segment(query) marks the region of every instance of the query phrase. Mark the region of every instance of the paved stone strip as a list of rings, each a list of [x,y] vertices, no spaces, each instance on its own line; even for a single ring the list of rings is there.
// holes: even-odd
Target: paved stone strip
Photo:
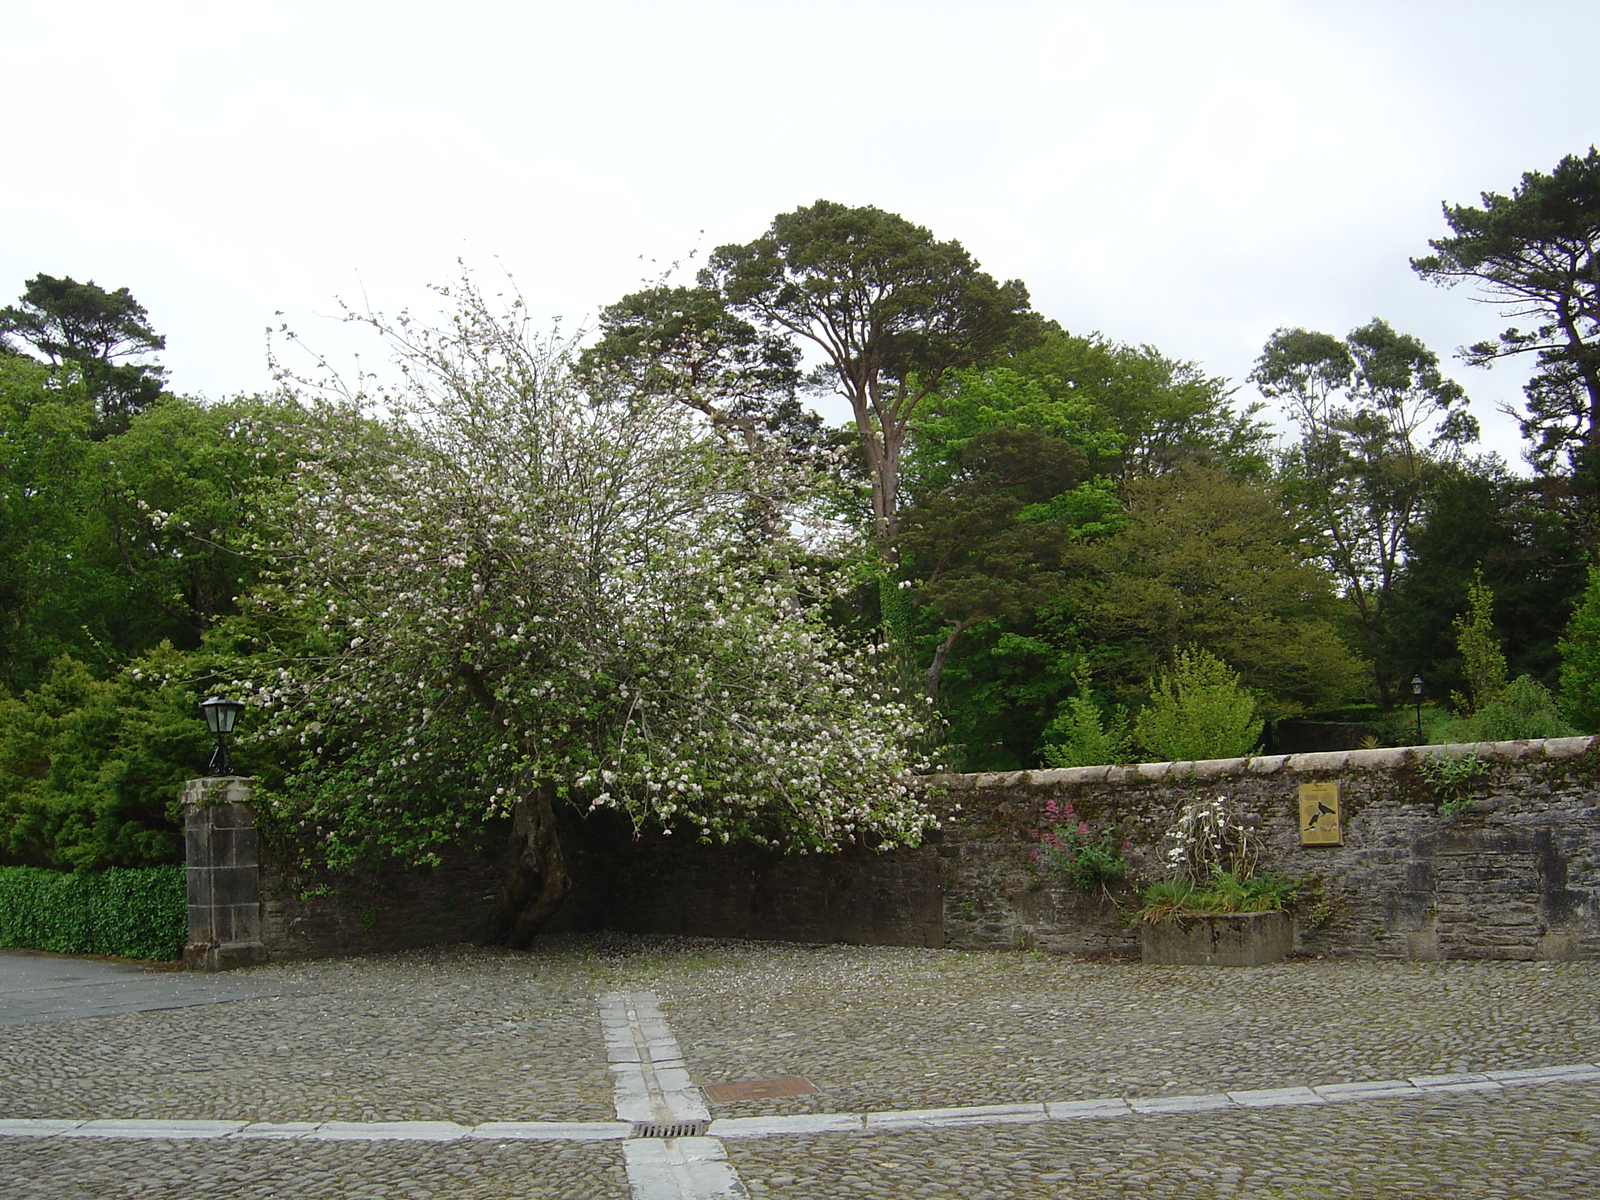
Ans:
[[[691,1082],[682,1053],[661,1011],[656,996],[650,992],[623,993],[615,992],[600,995],[601,1021],[614,1088],[617,1116],[622,1121],[666,1124],[710,1119],[701,1093]]]
[[[1550,1067],[1439,1075],[1327,1085],[1151,1097],[1107,1098],[1030,1104],[973,1106],[922,1110],[899,1110],[858,1114],[808,1114],[774,1117],[727,1118],[712,1122],[707,1134],[719,1138],[752,1138],[812,1133],[871,1132],[917,1128],[962,1127],[1196,1112],[1231,1108],[1252,1109],[1399,1098],[1421,1098],[1462,1091],[1497,1091],[1503,1088],[1551,1083],[1600,1083],[1600,1065],[1581,1063]]]
[[[856,1113],[730,1118],[712,1121],[705,1138],[632,1139],[623,1147],[632,1162],[680,1167],[691,1174],[701,1171],[697,1164],[725,1161],[719,1139],[834,1133],[867,1133],[902,1129],[993,1125],[1341,1103],[1386,1099],[1424,1099],[1450,1093],[1483,1092],[1544,1084],[1600,1083],[1600,1065],[1578,1063],[1547,1067],[1436,1075],[1324,1085],[1140,1098],[1102,1098],[1074,1101]],[[79,1137],[143,1139],[250,1138],[329,1141],[388,1141],[523,1140],[591,1142],[629,1139],[634,1122],[491,1122],[470,1127],[448,1122],[344,1122],[256,1123],[211,1121],[0,1119],[0,1137]],[[719,1195],[715,1192],[694,1192],[696,1196]]]
[[[683,1055],[652,992],[612,993],[600,995],[601,1020],[616,1097],[617,1116],[627,1122],[667,1125],[710,1120],[701,1091],[691,1082]],[[636,1200],[715,1200],[720,1197],[744,1198],[748,1196],[719,1139],[707,1137],[635,1138],[623,1143],[626,1172]]]

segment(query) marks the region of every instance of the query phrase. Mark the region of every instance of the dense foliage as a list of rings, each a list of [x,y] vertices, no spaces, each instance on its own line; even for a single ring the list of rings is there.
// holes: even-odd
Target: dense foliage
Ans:
[[[176,865],[73,873],[29,867],[0,867],[0,946],[29,948],[74,955],[103,955],[150,960],[175,959],[181,953],[187,933],[185,868]]]
[[[602,309],[594,338],[540,340],[514,294],[499,308],[467,281],[448,290],[444,325],[355,313],[391,352],[391,380],[284,377],[280,396],[202,404],[161,392],[160,338],[130,293],[39,275],[0,317],[0,861],[57,868],[131,866],[174,859],[176,785],[205,761],[195,699],[229,685],[249,692],[241,766],[262,775],[268,822],[327,860],[428,859],[445,843],[509,818],[523,852],[502,928],[515,941],[537,926],[569,885],[553,813],[603,807],[692,838],[812,852],[847,841],[905,845],[927,827],[906,778],[923,765],[992,769],[1250,753],[1278,718],[1337,714],[1398,738],[1411,723],[1383,720],[1425,676],[1436,737],[1527,736],[1598,728],[1594,498],[1597,162],[1593,150],[1476,207],[1446,207],[1449,234],[1413,265],[1428,279],[1468,283],[1536,323],[1469,350],[1469,362],[1528,352],[1538,360],[1524,418],[1534,478],[1475,454],[1466,394],[1428,347],[1377,318],[1342,337],[1287,327],[1271,334],[1251,378],[1293,429],[1280,441],[1225,381],[1155,349],[1070,333],[1032,311],[1023,284],[991,279],[962,246],[892,213],[824,201],[780,215],[754,241],[720,247],[692,287],[665,280]],[[830,430],[806,406],[818,390],[849,401],[852,421]]]

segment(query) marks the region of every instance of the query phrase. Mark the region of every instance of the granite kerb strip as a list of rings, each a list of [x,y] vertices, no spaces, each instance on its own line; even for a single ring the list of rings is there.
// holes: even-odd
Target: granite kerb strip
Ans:
[[[0,1119],[0,1137],[79,1137],[149,1139],[298,1139],[369,1142],[402,1141],[447,1142],[476,1140],[615,1141],[666,1143],[705,1143],[683,1161],[696,1160],[717,1140],[831,1133],[874,1133],[907,1129],[1167,1115],[1233,1109],[1240,1110],[1490,1091],[1550,1084],[1600,1084],[1600,1065],[1584,1063],[1293,1087],[1131,1098],[1107,1097],[1055,1102],[848,1113],[719,1118],[711,1122],[703,1139],[632,1139],[632,1122],[488,1122],[470,1126],[447,1122],[271,1122],[104,1119]],[[652,1150],[643,1157],[664,1166],[675,1165]]]
[[[0,1137],[82,1137],[124,1139],[249,1139],[377,1142],[381,1141],[446,1142],[469,1140],[608,1141],[629,1138],[634,1125],[627,1122],[488,1122],[473,1126],[437,1121],[391,1122],[256,1122],[200,1120],[137,1120],[115,1119],[75,1120],[17,1118],[0,1120]]]

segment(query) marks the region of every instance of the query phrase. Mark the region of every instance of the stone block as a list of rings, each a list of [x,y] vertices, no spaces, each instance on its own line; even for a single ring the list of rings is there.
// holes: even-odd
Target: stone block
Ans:
[[[1283,912],[1204,914],[1141,924],[1141,960],[1148,965],[1254,966],[1282,960],[1294,948],[1295,926],[1292,916]]]
[[[259,841],[249,800],[251,780],[239,776],[190,780],[182,792],[185,820],[186,876],[188,937],[182,960],[189,969],[212,971],[267,961],[267,954],[261,940]]]

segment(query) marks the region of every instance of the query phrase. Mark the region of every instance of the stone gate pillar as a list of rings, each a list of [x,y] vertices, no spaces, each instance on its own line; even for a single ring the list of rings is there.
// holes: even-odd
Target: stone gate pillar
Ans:
[[[184,784],[182,799],[185,832],[188,934],[182,958],[187,969],[213,971],[264,962],[268,956],[261,939],[258,839],[251,802],[252,780],[248,777],[222,776],[193,779]]]

